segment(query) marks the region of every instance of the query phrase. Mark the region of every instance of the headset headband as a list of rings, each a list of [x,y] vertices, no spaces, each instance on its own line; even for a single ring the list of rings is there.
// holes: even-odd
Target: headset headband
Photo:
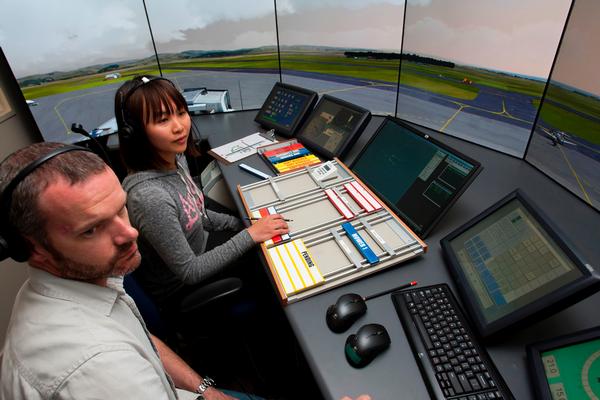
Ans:
[[[25,242],[10,223],[10,211],[13,193],[16,188],[26,177],[43,164],[53,158],[61,154],[72,151],[86,151],[93,152],[89,148],[71,145],[67,145],[55,149],[28,164],[10,181],[1,194],[0,205],[0,234],[0,261],[11,256],[14,260],[22,262],[28,258],[29,251]]]

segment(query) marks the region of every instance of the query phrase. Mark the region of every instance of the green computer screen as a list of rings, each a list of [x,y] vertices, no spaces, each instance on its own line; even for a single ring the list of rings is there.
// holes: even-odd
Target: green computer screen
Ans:
[[[472,181],[479,169],[479,164],[454,150],[435,141],[431,138],[393,119],[386,119],[353,164],[352,169],[361,179],[374,189],[417,234],[423,237],[449,208],[462,192]]]
[[[553,400],[588,399],[600,398],[600,337],[592,340],[552,349],[541,353],[542,362],[547,383]]]

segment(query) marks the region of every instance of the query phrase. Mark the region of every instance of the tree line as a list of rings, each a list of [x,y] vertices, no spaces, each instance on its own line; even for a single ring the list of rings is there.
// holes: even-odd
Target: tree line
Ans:
[[[405,54],[382,52],[376,52],[370,51],[362,52],[346,51],[343,56],[350,58],[363,58],[381,60],[403,60],[446,67],[454,68],[455,64],[452,62],[422,56],[414,54]]]

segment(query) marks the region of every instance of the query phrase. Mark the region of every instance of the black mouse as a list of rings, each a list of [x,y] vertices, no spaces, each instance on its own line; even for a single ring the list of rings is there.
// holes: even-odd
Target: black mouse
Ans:
[[[327,325],[333,332],[340,333],[346,331],[360,316],[364,315],[367,309],[367,305],[363,298],[359,294],[349,293],[341,296],[334,305],[329,306],[326,313],[326,321]]]
[[[356,368],[361,368],[369,364],[376,356],[389,347],[391,341],[387,330],[381,324],[368,324],[360,327],[356,334],[353,334],[348,337],[345,344],[345,352],[346,358],[351,365]]]

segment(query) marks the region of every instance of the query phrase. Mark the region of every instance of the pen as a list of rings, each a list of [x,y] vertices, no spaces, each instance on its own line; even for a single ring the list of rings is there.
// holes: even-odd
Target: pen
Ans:
[[[245,217],[244,219],[252,221],[256,220],[260,220],[262,218],[250,217]],[[287,222],[290,222],[294,220],[290,219],[284,219],[286,218],[282,219]]]
[[[377,293],[374,294],[363,298],[366,301],[379,296],[396,291],[397,291],[411,287],[417,285],[418,281],[411,281],[411,282],[391,289]]]

